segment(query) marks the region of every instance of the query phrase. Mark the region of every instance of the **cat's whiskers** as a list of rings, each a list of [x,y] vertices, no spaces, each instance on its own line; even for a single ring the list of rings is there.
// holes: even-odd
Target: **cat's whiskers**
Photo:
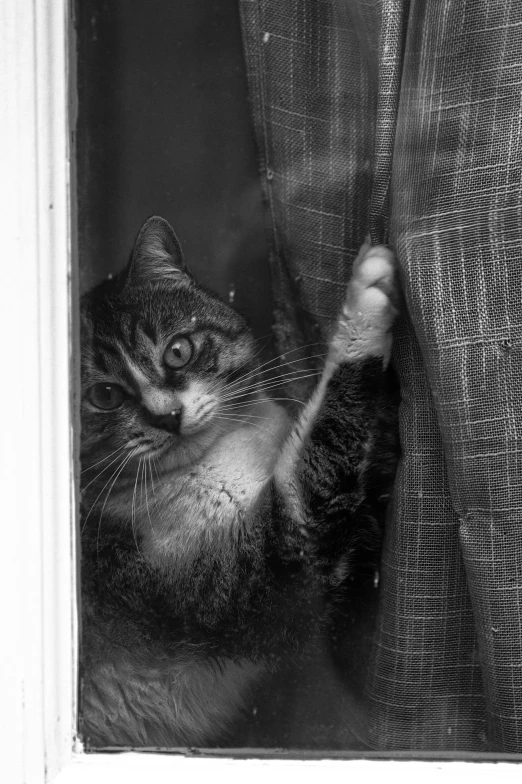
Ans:
[[[312,372],[320,372],[318,369],[310,367],[304,367],[302,368],[296,368],[284,373],[281,372],[275,373],[276,368],[271,368],[260,373],[251,373],[247,379],[246,375],[241,384],[246,382],[250,383],[266,383],[280,378]],[[239,380],[222,388],[221,393],[236,389],[240,384]],[[278,370],[285,370],[285,367],[294,363],[286,363],[278,368]],[[260,376],[260,378],[255,382],[256,376]]]
[[[303,362],[313,358],[323,358],[327,355],[325,353],[315,354],[308,357],[296,358],[283,363],[279,362],[280,359],[298,351],[302,351],[313,346],[322,345],[325,343],[312,343],[292,349],[274,357],[260,365],[249,370],[249,371],[233,381],[225,384],[221,387],[221,392],[225,391],[246,380],[250,380],[258,375],[263,375],[284,367],[293,365],[299,362]],[[243,367],[252,362],[258,352],[256,354],[232,372],[236,373]],[[214,386],[210,388],[212,392],[220,389],[221,379],[216,379]],[[274,367],[267,367],[272,364]]]
[[[263,350],[273,335],[269,335],[254,339],[256,343],[266,338],[265,344],[256,352],[244,362],[236,367],[234,371],[230,371],[229,375],[238,373],[243,368],[250,365],[253,361]],[[212,388],[211,386],[211,392],[220,389],[221,378],[217,378]],[[259,366],[262,367],[267,364],[277,361],[280,357],[285,356],[282,354]],[[250,373],[257,369],[254,368],[238,378],[236,381],[247,378]],[[225,387],[221,387],[222,390]]]
[[[239,395],[252,395],[258,392],[262,392],[268,389],[276,388],[274,386],[284,386],[309,377],[315,375],[320,375],[320,373],[314,372],[310,374],[294,374],[292,377],[268,379],[255,383],[250,386],[235,390],[226,394],[221,397],[221,400],[235,399]]]
[[[249,418],[263,419],[264,420],[271,421],[271,417],[244,413],[236,412],[232,409],[221,409],[222,412],[228,414],[233,414],[238,417]]]
[[[107,469],[121,458],[121,449],[119,454],[106,466],[99,471],[83,488],[81,488],[80,494],[82,495],[86,491],[88,487],[96,481]],[[127,446],[123,447],[123,451],[127,449]]]
[[[261,348],[253,354],[251,358],[248,359],[243,363],[236,368],[234,372],[238,373],[237,372],[243,368],[248,365],[262,352],[266,346],[270,341],[272,335],[268,335],[257,339],[253,342],[260,342],[261,340],[265,340],[265,342]]]
[[[289,355],[298,351],[302,351],[313,346],[324,345],[323,343],[311,343],[303,346],[288,350],[274,357],[255,368],[255,370],[259,370],[271,364],[277,363],[279,359],[285,358]],[[301,358],[294,359],[284,363],[279,363],[278,367],[280,367],[297,362],[305,361],[311,358],[323,356],[326,355],[323,353],[321,354],[311,355],[310,357],[306,356]]]
[[[140,442],[136,448],[136,450],[135,454],[138,455],[142,455],[148,453],[150,450],[150,442]]]
[[[264,428],[257,424],[241,418],[228,416],[217,415],[216,418],[224,421],[228,421],[238,423],[245,425],[247,424],[253,427],[255,427],[261,431],[270,435],[273,433],[266,428]]]
[[[265,392],[278,387],[284,386],[294,381],[298,381],[321,375],[321,371],[315,371],[304,374],[287,374],[271,379],[237,390],[233,393],[222,396],[221,401],[238,399],[257,392]],[[292,375],[292,379],[287,377]]]
[[[266,405],[267,401],[266,397],[261,399],[254,399],[250,401],[245,402],[233,403],[225,403],[225,405],[220,407],[221,410],[225,410],[228,408],[247,408],[256,405]],[[287,397],[270,397],[269,400],[271,401],[275,401],[292,402],[297,403],[303,406],[306,405],[306,402],[295,398]]]
[[[120,464],[111,475],[103,487],[93,503],[83,523],[82,530],[82,534],[84,530],[88,520],[99,499],[103,493],[105,489],[115,475],[119,476],[119,475],[123,469],[128,463],[133,456],[134,452],[130,452],[129,454],[125,456]],[[112,490],[113,485],[111,485],[109,492]]]
[[[140,480],[140,504],[142,508],[143,506],[144,491],[143,484],[144,475],[143,472],[142,472]]]
[[[99,540],[103,515],[109,497],[115,484],[125,467],[134,455],[132,451],[123,461],[122,463],[113,475],[114,478],[105,497],[100,514],[97,530],[96,544],[97,550],[97,561],[99,561]],[[102,491],[102,493],[108,483],[107,482]],[[85,523],[88,522],[86,518]]]
[[[131,510],[131,527],[133,536],[136,546],[138,552],[139,552],[139,548],[137,539],[135,526],[136,516],[136,494],[139,474],[143,458],[141,456],[139,459],[136,475],[136,478],[134,486],[132,499]]]
[[[221,400],[224,401],[237,399],[240,397],[252,396],[257,393],[261,393],[278,387],[284,387],[296,381],[316,375],[321,375],[318,373],[313,373],[300,376],[294,376],[290,379],[270,380],[237,390],[232,393],[222,396]]]
[[[323,358],[327,355],[324,353],[319,353],[306,358],[290,360],[287,362],[278,364],[273,367],[265,367],[269,364],[277,361],[278,357],[250,371],[234,381],[224,385],[221,391],[224,392],[232,389],[246,380],[251,381],[258,376],[263,376],[276,370],[282,369],[288,366],[294,365],[298,362],[302,362],[315,358]],[[312,368],[306,367],[308,368],[296,368],[293,372],[305,372],[310,370]],[[280,376],[275,376],[276,378]]]
[[[120,446],[108,455],[99,460],[95,463],[82,469],[81,474],[91,470],[97,466],[104,462],[117,453],[127,448],[127,445]]]
[[[153,477],[152,466],[153,456],[149,455],[147,457],[149,469],[149,473],[151,482],[151,486],[153,495],[154,500],[155,498],[155,486]]]
[[[147,482],[147,465],[148,463],[150,468],[150,458],[143,458],[143,478],[144,476],[145,501],[147,512],[148,517],[151,529],[154,533],[154,528],[152,522],[148,501]]]
[[[161,480],[158,467],[157,460],[156,456],[152,455],[151,457],[153,462],[154,468],[155,469],[158,482],[161,482]]]
[[[158,506],[158,500],[156,494],[156,488],[153,476],[153,470],[154,460],[153,456],[148,455],[148,466],[151,484],[152,494],[152,499],[156,510]],[[157,475],[157,468],[154,466],[156,473]]]

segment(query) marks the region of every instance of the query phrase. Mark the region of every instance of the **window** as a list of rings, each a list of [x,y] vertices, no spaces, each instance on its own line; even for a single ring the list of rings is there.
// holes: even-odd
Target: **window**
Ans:
[[[431,762],[248,760],[238,761],[130,754],[85,756],[75,738],[77,702],[77,599],[74,568],[76,549],[73,520],[76,512],[72,426],[76,404],[74,398],[77,345],[74,300],[75,285],[75,207],[71,202],[69,156],[70,109],[68,97],[69,13],[65,3],[57,1],[37,5],[21,0],[2,9],[1,48],[6,66],[2,79],[2,149],[8,152],[2,186],[2,207],[4,266],[2,319],[4,347],[2,481],[5,562],[1,573],[1,601],[4,621],[2,683],[3,771],[9,781],[70,783],[154,777],[154,781],[171,780],[173,776],[205,774],[229,779],[285,774],[291,769],[310,779],[324,770],[333,782],[350,775],[387,775],[396,770],[403,781],[418,780],[419,776],[460,777],[469,770],[469,763]],[[474,765],[474,778],[498,776],[507,781],[519,774],[514,764]]]

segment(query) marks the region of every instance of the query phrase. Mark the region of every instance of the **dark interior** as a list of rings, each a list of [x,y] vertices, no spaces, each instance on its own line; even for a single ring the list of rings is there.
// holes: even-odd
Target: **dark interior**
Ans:
[[[188,266],[199,281],[217,291],[248,317],[260,339],[271,331],[270,284],[254,143],[250,120],[237,4],[235,0],[193,0],[185,2],[114,0],[76,0],[78,122],[76,133],[78,196],[78,222],[81,286],[85,290],[108,274],[116,272],[125,263],[140,225],[152,214],[160,214],[172,224],[182,244]]]
[[[231,301],[251,322],[257,337],[270,344],[272,309],[269,269],[255,147],[250,117],[237,0],[199,0],[183,1],[151,0],[145,5],[134,0],[76,0],[78,118],[75,137],[78,192],[78,231],[81,290],[85,290],[125,265],[136,235],[145,219],[154,213],[165,217],[177,231],[188,265],[197,279]],[[258,695],[258,712],[238,729],[237,744],[273,747],[275,737],[289,747],[301,747],[313,728],[311,747],[323,748],[334,715],[333,704],[339,695],[328,691],[314,667],[297,670],[291,661],[275,678],[270,694]],[[334,668],[342,664],[345,678],[357,683],[364,664],[360,659],[363,639],[369,643],[372,611],[364,603],[342,624],[359,637],[359,653],[340,640],[334,654]]]

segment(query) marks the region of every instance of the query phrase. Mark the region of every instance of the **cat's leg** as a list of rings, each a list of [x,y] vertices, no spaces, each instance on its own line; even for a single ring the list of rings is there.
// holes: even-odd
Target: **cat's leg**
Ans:
[[[275,486],[285,511],[304,540],[308,540],[325,571],[334,568],[342,548],[350,548],[350,540],[361,535],[355,529],[360,524],[362,510],[371,508],[367,495],[377,489],[368,486],[375,460],[383,459],[383,473],[393,471],[393,457],[383,452],[395,450],[394,435],[382,430],[394,429],[393,414],[387,416],[384,387],[391,348],[391,328],[397,312],[398,288],[395,257],[391,250],[383,246],[372,247],[366,242],[356,259],[343,306],[333,335],[323,373],[317,388],[298,419],[283,449],[275,471]]]

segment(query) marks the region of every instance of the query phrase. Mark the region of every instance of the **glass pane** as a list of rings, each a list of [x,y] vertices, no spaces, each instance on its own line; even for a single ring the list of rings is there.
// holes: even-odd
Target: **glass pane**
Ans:
[[[520,474],[522,336],[519,195],[522,154],[519,141],[522,12],[514,0],[468,4],[354,0],[176,1],[76,1],[78,113],[76,146],[82,315],[82,682],[80,730],[88,748],[189,748],[367,754],[520,752],[522,688]]]

